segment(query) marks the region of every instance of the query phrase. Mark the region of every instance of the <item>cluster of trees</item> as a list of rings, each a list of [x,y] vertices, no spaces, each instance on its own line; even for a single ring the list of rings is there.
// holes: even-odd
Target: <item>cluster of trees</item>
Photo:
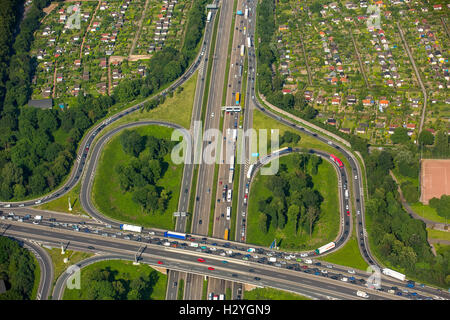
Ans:
[[[293,172],[288,172],[286,166],[281,166],[279,172],[268,180],[267,187],[273,195],[258,202],[258,210],[260,214],[258,225],[261,231],[266,234],[270,227],[277,229],[285,229],[292,235],[300,234],[306,230],[311,237],[314,226],[320,215],[320,206],[323,201],[323,197],[314,187],[311,176],[305,170],[309,161],[317,174],[317,166],[321,163],[322,159],[314,155],[302,154],[294,154],[293,162],[295,165]]]
[[[0,104],[1,106],[4,99],[6,88],[6,82],[8,74],[8,68],[11,55],[12,44],[13,44],[15,32],[21,13],[23,1],[19,0],[13,0],[11,1],[2,1],[0,8]]]
[[[425,151],[429,149],[430,153],[433,157],[440,158],[450,158],[450,151],[449,136],[446,129],[442,129],[437,131],[435,136],[430,132],[426,130],[422,130],[418,137],[418,143],[420,147],[425,148]],[[391,140],[394,144],[405,145],[409,145],[413,144],[410,137],[408,135],[408,129],[401,127],[397,127],[391,136]]]
[[[140,275],[139,277],[132,280],[119,278],[117,279],[118,272],[107,267],[99,271],[97,270],[91,272],[87,271],[83,272],[83,282],[88,284],[87,289],[80,292],[80,298],[84,300],[140,300],[149,299],[152,293],[154,285],[156,284],[159,278],[158,272],[154,271],[147,275]]]
[[[111,97],[103,96],[96,98],[90,95],[81,94],[72,108],[65,110],[46,110],[29,107],[20,107],[20,112],[17,117],[17,127],[6,135],[0,135],[0,196],[2,200],[18,199],[33,195],[38,195],[51,190],[60,184],[69,172],[76,154],[77,145],[83,134],[94,122],[106,115],[108,108],[112,105],[113,101]],[[67,139],[55,139],[56,135],[65,136]]]
[[[262,0],[257,9],[258,29],[258,37],[260,38],[258,54],[258,81],[259,91],[265,96],[268,101],[277,106],[296,115],[309,119],[313,119],[318,112],[304,100],[303,94],[299,91],[295,96],[289,93],[283,94],[282,90],[284,82],[283,78],[278,71],[276,65],[278,58],[278,54],[276,48],[273,44],[273,39],[276,29],[275,18],[274,20],[275,6],[274,1],[270,0]]]
[[[403,270],[407,275],[442,286],[450,284],[449,265],[450,250],[446,250],[434,257],[427,241],[427,232],[423,222],[412,218],[404,211],[400,203],[396,183],[389,174],[389,170],[393,169],[399,159],[393,157],[389,151],[375,151],[365,155],[366,173],[367,173],[369,198],[366,203],[366,212],[370,219],[370,233],[375,249],[383,260],[387,261],[396,268]]]
[[[17,242],[6,237],[0,236],[0,280],[4,280],[7,291],[0,295],[0,300],[30,300],[34,283],[34,275],[35,265],[32,257],[29,251],[19,246]]]
[[[286,130],[282,136],[280,137],[279,144],[280,146],[284,144],[290,144],[294,145],[300,141],[301,137],[301,136],[297,134],[290,131]]]
[[[435,208],[438,215],[447,219],[450,219],[450,196],[448,195],[443,195],[439,198],[433,197],[435,198],[430,199],[429,204],[432,208]]]
[[[184,72],[195,53],[205,21],[204,6],[207,0],[195,0],[189,14],[188,29],[182,50],[166,47],[151,58],[148,63],[149,75],[144,79],[126,80],[121,82],[112,95],[95,98],[81,91],[76,101],[67,110],[41,110],[25,106],[31,95],[30,84],[36,65],[35,59],[30,58],[29,53],[34,31],[38,29],[43,14],[42,9],[48,5],[49,0],[34,0],[24,19],[20,25],[20,30],[11,49],[12,36],[7,39],[3,36],[11,35],[15,25],[16,6],[21,5],[13,1],[0,9],[0,30],[5,30],[0,36],[0,200],[5,201],[13,199],[17,200],[31,196],[37,196],[51,190],[60,184],[69,172],[75,158],[77,145],[84,133],[93,123],[107,114],[109,108],[116,103],[127,102],[137,98],[147,97],[178,77]],[[146,110],[154,108],[164,100],[164,98],[144,104]],[[5,72],[8,62],[10,68]]]
[[[153,137],[154,136],[142,136],[135,131],[125,130],[119,137],[124,152],[134,157],[129,162],[123,165],[121,164],[116,167],[116,171],[119,177],[120,186],[122,191],[127,192],[132,192],[132,200],[141,206],[142,210],[152,213],[160,212],[161,213],[165,211],[171,196],[170,192],[159,186],[157,186],[157,182],[163,177],[168,165],[163,159],[166,154],[170,152],[175,143]]]

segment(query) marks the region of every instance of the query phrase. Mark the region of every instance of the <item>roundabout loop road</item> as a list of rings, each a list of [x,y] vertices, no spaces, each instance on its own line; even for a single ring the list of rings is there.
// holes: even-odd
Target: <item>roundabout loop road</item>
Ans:
[[[185,141],[192,141],[191,138],[190,132],[183,127],[179,125],[163,121],[153,120],[142,121],[124,124],[105,133],[97,142],[91,151],[92,153],[83,178],[80,193],[80,201],[83,208],[91,217],[100,222],[117,227],[123,222],[107,217],[98,211],[93,204],[91,199],[92,189],[95,171],[97,167],[98,161],[103,148],[111,138],[123,130],[147,125],[152,125],[163,126],[179,130],[183,135]],[[188,158],[192,159],[192,153],[188,152],[185,156]],[[192,148],[186,148],[190,151]]]
[[[276,158],[278,158],[295,153],[303,153],[314,154],[319,156],[326,161],[327,161],[332,165],[336,172],[338,180],[339,210],[340,216],[339,223],[340,225],[339,232],[335,239],[332,241],[336,243],[336,247],[323,253],[324,254],[317,255],[311,250],[295,252],[296,253],[308,253],[308,256],[312,256],[317,257],[334,252],[343,246],[348,240],[351,235],[352,229],[352,221],[351,216],[347,216],[345,213],[345,205],[348,204],[351,211],[351,204],[349,200],[345,198],[343,185],[347,183],[348,177],[345,167],[341,169],[339,167],[335,162],[330,159],[330,154],[319,150],[312,149],[306,150],[298,148],[291,148],[291,151],[284,151],[283,153],[271,154],[259,160],[255,163],[251,173],[250,179],[248,179],[249,187],[249,196],[251,191],[251,187],[257,172],[259,170]],[[288,256],[291,252],[283,252]]]

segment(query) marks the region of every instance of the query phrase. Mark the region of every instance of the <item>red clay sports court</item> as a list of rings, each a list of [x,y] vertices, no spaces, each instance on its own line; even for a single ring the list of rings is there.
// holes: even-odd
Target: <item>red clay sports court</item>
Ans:
[[[439,198],[444,194],[446,195],[450,195],[450,160],[445,160],[425,159],[421,161],[421,197],[420,201],[424,204],[428,204],[429,200],[434,197]]]

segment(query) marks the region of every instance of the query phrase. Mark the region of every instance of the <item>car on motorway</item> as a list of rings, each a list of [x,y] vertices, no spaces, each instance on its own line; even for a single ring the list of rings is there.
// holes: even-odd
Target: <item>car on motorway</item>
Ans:
[[[347,271],[349,272],[347,273],[354,274],[355,274],[355,271],[352,269],[351,269]]]
[[[201,258],[198,258],[197,261],[200,262],[205,262],[205,259]]]
[[[255,278],[253,279],[258,281],[262,279],[258,277],[253,277]]]
[[[302,257],[306,257],[309,255],[306,253],[301,253],[300,256]]]
[[[199,224],[201,225],[202,224],[202,220],[199,220]]]
[[[163,262],[158,260],[157,263],[159,264],[163,264]]]
[[[88,246],[87,248],[91,250],[96,249],[92,246]]]
[[[212,267],[208,267],[208,270],[213,271],[216,269]]]

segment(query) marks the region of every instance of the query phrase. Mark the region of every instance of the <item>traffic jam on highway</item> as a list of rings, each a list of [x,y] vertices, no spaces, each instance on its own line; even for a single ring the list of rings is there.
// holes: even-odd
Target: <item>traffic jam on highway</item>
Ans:
[[[238,259],[310,274],[316,276],[326,277],[335,280],[354,284],[366,289],[367,280],[360,274],[351,269],[347,269],[311,259],[340,245],[348,235],[350,217],[349,192],[345,176],[342,172],[343,183],[345,214],[342,222],[344,226],[343,236],[337,240],[319,248],[313,252],[295,253],[287,253],[261,248],[251,248],[248,244],[232,242],[228,242],[229,229],[225,230],[225,241],[221,239],[214,239],[169,231],[164,232],[144,230],[143,227],[123,224],[118,228],[110,225],[100,225],[82,221],[77,223],[58,220],[37,215],[33,216],[29,214],[18,215],[13,212],[0,212],[0,222],[16,221],[76,232],[81,232],[93,234],[105,237],[116,238],[172,248],[194,251],[200,255],[205,254],[220,256],[224,264],[228,263],[226,259]],[[48,197],[18,204],[5,204],[3,208],[21,207],[44,203],[59,197],[72,187],[80,177],[91,145],[96,135],[108,124],[142,107],[138,105],[110,118],[96,128],[88,138],[82,151],[77,160],[79,164],[71,180],[60,190]],[[372,289],[387,292],[391,294],[417,300],[432,300],[432,297],[419,294],[414,291],[415,285],[414,281],[406,281],[405,276],[392,270],[385,268],[382,273],[405,283],[402,287],[394,285],[383,285],[379,287],[368,286]],[[367,261],[373,262],[365,248],[362,216],[357,206],[356,214],[359,230],[359,238],[363,254]],[[226,183],[223,187],[223,202],[231,202],[234,165],[234,154],[230,168],[230,189]],[[253,169],[253,165],[249,168],[243,203],[247,205],[250,183],[250,179]],[[200,63],[201,56],[192,67],[172,88],[181,85]],[[249,70],[253,71],[251,80],[253,84],[255,68],[254,63],[255,54],[249,54]],[[208,256],[198,257],[197,261],[204,264],[209,271],[215,271],[214,267],[208,265]],[[241,210],[242,217],[241,241],[245,241],[245,211]],[[331,159],[343,170],[342,160],[330,154]],[[235,123],[229,142],[236,142],[235,130],[237,126]],[[370,296],[360,289],[355,295],[365,298]],[[227,207],[226,218],[230,220],[231,204]],[[266,112],[258,103],[252,95],[252,100],[261,111]],[[252,45],[252,40],[248,36],[247,43],[249,49]],[[289,124],[305,132],[304,128],[290,123]],[[239,75],[242,76],[242,59],[239,68]],[[239,104],[239,92],[236,92],[236,104]],[[320,140],[316,133],[306,132]],[[245,45],[240,45],[242,58]],[[164,260],[158,260],[157,264],[164,265]],[[359,176],[354,175],[356,182]],[[253,280],[261,280],[258,276]],[[89,249],[96,250],[92,245]],[[255,272],[255,268],[248,271]],[[359,202],[358,195],[355,201]],[[279,121],[284,121],[278,116]],[[254,86],[251,93],[254,94]],[[337,145],[332,146],[337,149]]]
[[[117,238],[173,248],[195,251],[199,253],[220,256],[223,264],[228,264],[227,258],[238,259],[310,274],[348,283],[359,285],[363,288],[369,288],[416,300],[432,300],[432,297],[416,293],[412,290],[415,286],[414,281],[405,281],[405,276],[388,268],[382,269],[384,274],[406,283],[402,289],[397,285],[389,285],[389,281],[384,285],[378,287],[367,282],[367,278],[351,269],[345,269],[341,267],[311,259],[312,256],[325,252],[335,247],[336,243],[332,242],[317,249],[312,253],[288,253],[260,248],[248,248],[239,243],[225,242],[221,240],[190,235],[183,233],[168,231],[163,232],[147,231],[139,226],[121,224],[118,230],[111,226],[101,228],[82,221],[77,223],[57,221],[54,217],[45,219],[41,216],[19,215],[12,213],[0,212],[0,220],[23,222],[78,232],[90,233],[105,237]],[[198,257],[197,261],[206,264],[208,271],[214,271],[215,267],[207,266],[208,257]],[[163,265],[164,260],[158,260],[157,263]],[[89,250],[95,250],[94,246],[90,246]],[[255,269],[249,269],[249,272],[255,272]],[[261,280],[258,276],[253,280]],[[232,277],[239,277],[236,273]],[[418,286],[423,288],[424,284]]]

